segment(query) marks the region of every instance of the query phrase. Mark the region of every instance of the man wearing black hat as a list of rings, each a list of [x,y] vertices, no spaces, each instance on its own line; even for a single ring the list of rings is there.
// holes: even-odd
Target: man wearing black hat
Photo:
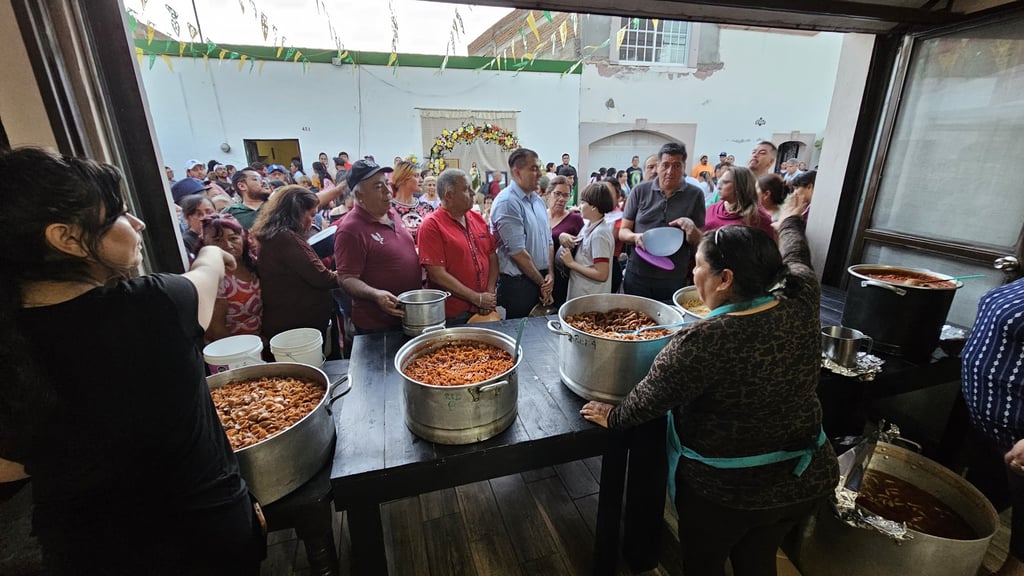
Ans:
[[[422,272],[412,236],[390,204],[392,193],[386,175],[394,170],[389,167],[382,167],[371,161],[359,160],[353,164],[347,175],[347,185],[354,192],[355,204],[349,213],[341,222],[335,234],[335,260],[342,287],[352,299],[352,321],[359,334],[391,330],[401,325],[403,314],[396,294],[422,288]]]

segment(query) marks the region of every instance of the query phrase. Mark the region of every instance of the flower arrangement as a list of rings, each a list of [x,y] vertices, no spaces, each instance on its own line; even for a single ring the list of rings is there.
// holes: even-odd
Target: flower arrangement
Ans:
[[[510,151],[519,147],[518,139],[512,133],[492,124],[477,125],[473,124],[465,124],[455,130],[443,130],[440,136],[436,138],[430,151],[430,160],[428,166],[434,173],[439,173],[445,169],[444,155],[452,150],[457,143],[468,143],[478,138],[498,144],[504,151]]]
[[[405,158],[405,160],[411,163],[417,167],[419,167],[419,160],[415,153],[409,153]]]

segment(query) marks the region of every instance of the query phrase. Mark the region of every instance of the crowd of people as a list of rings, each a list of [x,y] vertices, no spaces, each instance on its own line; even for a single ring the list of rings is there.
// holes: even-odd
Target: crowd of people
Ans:
[[[710,182],[718,199],[709,204],[706,191],[689,181],[685,146],[667,143],[641,167],[637,156],[628,170],[605,170],[605,176],[580,185],[568,154],[543,170],[538,153],[523,147],[510,153],[507,169],[481,183],[478,172],[449,169],[435,175],[397,157],[393,166],[380,166],[369,156],[351,163],[343,152],[329,164],[322,153],[307,175],[298,157],[286,166],[258,162],[242,167],[190,160],[180,181],[167,169],[172,198],[180,211],[183,247],[192,265],[188,274],[131,277],[140,260],[142,222],[127,211],[119,173],[113,167],[29,149],[7,153],[2,159],[15,187],[41,189],[62,208],[57,215],[14,194],[3,196],[4,356],[21,366],[2,396],[0,457],[18,462],[36,478],[37,530],[49,560],[56,566],[102,552],[101,542],[122,539],[127,532],[146,535],[123,560],[128,564],[170,556],[169,568],[179,569],[180,550],[225,543],[233,566],[250,566],[260,553],[259,521],[204,390],[202,357],[194,343],[246,333],[268,338],[292,328],[315,328],[325,334],[328,355],[343,353],[335,325],[344,318],[356,334],[400,329],[403,314],[399,294],[424,287],[447,290],[446,323],[455,326],[503,308],[506,319],[547,312],[574,297],[621,291],[667,301],[681,285],[706,282],[729,265],[736,228],[756,230],[774,247],[775,234],[798,226],[791,222],[772,228],[770,214],[760,207],[757,165],[774,166],[755,149],[748,168],[724,165]],[[187,409],[187,420],[168,408],[166,428],[181,431],[159,439],[133,435],[147,423],[123,420],[125,414],[150,414],[134,404],[134,375],[157,371],[167,405]],[[671,259],[676,269],[662,269],[637,256],[645,230],[663,226],[680,227],[687,241]],[[65,419],[96,424],[80,433],[80,458],[55,449]],[[789,179],[797,192],[779,204],[780,222],[795,210],[806,216],[808,172]],[[117,380],[105,375],[109,392],[93,398],[96,358],[116,358],[126,363]],[[87,462],[96,445],[113,446],[134,463],[133,474],[107,456],[102,471]],[[145,509],[152,502],[171,503],[175,514],[156,527]],[[169,455],[184,464],[155,485],[149,475]],[[308,241],[313,233],[335,226],[327,257]],[[105,503],[116,502],[117,517],[108,517],[84,504],[99,495]],[[157,320],[156,308],[165,320],[157,332],[129,320],[135,316]],[[56,339],[42,327],[73,324]],[[135,498],[128,487],[148,484],[152,490]],[[58,367],[44,361],[58,353],[69,360]],[[113,478],[125,489],[114,495],[105,483]],[[746,296],[748,288],[736,273],[737,293]],[[814,467],[813,480],[820,481],[828,471]],[[81,412],[90,409],[103,416],[98,421]],[[34,168],[48,166],[42,183]],[[637,413],[612,424],[636,422]],[[706,244],[712,237],[721,256]],[[198,453],[195,438],[206,438]]]
[[[243,168],[189,159],[183,179],[174,181],[171,168],[166,169],[173,197],[180,211],[184,248],[191,262],[204,245],[219,245],[246,263],[224,277],[207,340],[238,334],[257,334],[267,339],[288,328],[311,327],[324,331],[335,355],[341,353],[347,334],[329,327],[346,325],[352,334],[396,328],[403,314],[396,298],[404,291],[430,286],[451,292],[448,323],[462,323],[475,314],[490,315],[500,306],[507,318],[550,313],[568,300],[585,294],[622,292],[668,301],[676,290],[693,282],[695,249],[704,233],[733,224],[757,227],[775,239],[781,210],[795,192],[809,205],[816,175],[787,160],[775,173],[777,150],[769,141],[757,144],[745,168],[723,151],[714,167],[705,154],[687,171],[687,151],[681,144],[669,143],[643,162],[634,155],[627,169],[600,168],[582,185],[568,152],[542,169],[537,153],[522,148],[509,155],[508,171],[450,170],[437,175],[397,156],[392,167],[378,166],[371,155],[352,163],[344,151],[331,159],[321,152],[307,177],[300,157],[287,166],[257,162]],[[687,241],[671,258],[672,270],[642,258],[643,232],[664,226],[680,227]],[[334,225],[334,252],[325,257],[306,242],[310,236]],[[453,218],[462,230],[461,238],[452,227]],[[462,191],[470,196],[463,210]]]

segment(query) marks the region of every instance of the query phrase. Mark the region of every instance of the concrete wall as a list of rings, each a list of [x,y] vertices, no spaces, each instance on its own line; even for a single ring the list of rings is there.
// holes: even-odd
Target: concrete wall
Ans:
[[[714,163],[722,150],[735,155],[738,162],[745,162],[757,140],[771,140],[774,134],[798,131],[804,136],[813,135],[811,142],[824,132],[843,40],[843,35],[826,33],[812,35],[723,28],[717,31],[721,68],[716,70],[655,69],[594,63],[584,67],[580,99],[580,122],[589,126],[602,125],[613,132],[633,129],[640,118],[651,124],[695,124],[696,130],[690,153],[692,160],[706,153]],[[580,168],[585,171],[596,170],[581,156]],[[702,35],[701,42],[714,42],[714,34]],[[581,134],[581,154],[589,143]],[[616,166],[629,164],[628,157],[616,162]],[[754,121],[762,117],[766,123],[758,127]],[[641,156],[657,151],[636,151]]]
[[[322,150],[331,157],[343,149],[354,159],[372,153],[379,162],[390,164],[395,156],[415,155],[425,159],[418,108],[518,111],[516,134],[523,146],[535,149],[544,161],[558,161],[562,151],[578,149],[579,90],[580,75],[463,70],[449,69],[439,76],[436,69],[406,67],[395,70],[379,66],[337,67],[327,64],[311,64],[305,74],[300,64],[267,61],[261,74],[249,73],[247,64],[240,73],[236,62],[210,61],[208,67],[202,59],[172,58],[173,74],[159,58],[151,70],[144,65],[142,73],[164,162],[180,173],[189,158],[245,165],[243,139],[298,139],[306,169]],[[228,154],[220,150],[222,142],[232,147]]]
[[[3,80],[0,84],[0,116],[12,147],[26,146],[28,145],[55,148],[56,144],[43,103],[10,1],[0,0],[0,54],[3,54]]]

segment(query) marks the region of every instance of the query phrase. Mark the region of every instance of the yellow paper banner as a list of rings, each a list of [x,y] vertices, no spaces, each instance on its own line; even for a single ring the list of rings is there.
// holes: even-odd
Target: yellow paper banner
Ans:
[[[278,47],[276,54],[276,58],[280,58],[284,47],[282,43],[282,46]]]
[[[653,19],[651,20],[653,27],[653,28],[656,32],[658,28],[659,21],[658,19]]]
[[[297,62],[299,58],[300,58],[302,54],[301,51],[299,51],[297,50],[293,58],[293,62]]]
[[[162,57],[170,72],[174,72],[172,61],[169,55],[164,54]]]
[[[244,54],[243,53],[240,57],[238,65],[238,71],[241,72],[246,61],[248,57]]]
[[[509,47],[511,52],[512,58],[515,59],[516,57],[515,45],[515,41],[514,41],[512,42],[511,42]]]
[[[219,60],[223,60],[228,51],[226,49],[222,49],[219,54]]]
[[[389,57],[388,64],[387,62],[387,67],[391,67],[395,62],[397,59],[397,53],[393,52],[392,52]]]
[[[186,42],[179,42],[179,57],[182,57],[186,46]]]
[[[535,37],[538,42],[540,41],[539,33],[535,18],[531,10],[528,14],[526,18],[527,23],[529,26]]]
[[[561,43],[563,48],[565,47],[568,31],[567,22],[563,21],[559,28]]]
[[[258,66],[257,68],[257,72],[260,76],[262,73],[263,67],[265,63],[265,60],[259,60]]]
[[[152,25],[151,24],[147,24],[147,45],[151,44],[153,40],[155,31]]]
[[[626,31],[625,28],[621,28],[617,31],[616,38],[616,50],[618,51],[623,43],[624,35]]]
[[[144,50],[140,47],[136,47],[135,50],[139,65],[141,68],[144,55]]]

